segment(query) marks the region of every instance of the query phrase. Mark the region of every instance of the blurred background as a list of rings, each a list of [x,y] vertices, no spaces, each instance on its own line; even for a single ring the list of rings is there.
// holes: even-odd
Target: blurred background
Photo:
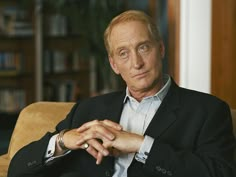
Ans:
[[[166,53],[164,61],[164,71],[172,76],[180,86],[212,94],[217,96],[229,103],[230,107],[236,109],[236,70],[236,0],[227,0],[223,1],[217,0],[114,0],[0,0],[0,154],[6,152],[11,134],[20,111],[26,106],[36,101],[46,101],[75,102],[93,96],[117,90],[123,89],[125,86],[121,79],[111,71],[103,42],[103,33],[110,20],[119,13],[129,9],[136,9],[144,11],[155,19],[161,32],[166,49]]]

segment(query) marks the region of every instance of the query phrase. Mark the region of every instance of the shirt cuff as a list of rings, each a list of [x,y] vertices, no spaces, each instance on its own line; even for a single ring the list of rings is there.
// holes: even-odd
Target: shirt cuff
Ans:
[[[140,148],[138,153],[136,153],[135,158],[138,161],[142,163],[145,163],[148,157],[150,151],[154,142],[154,139],[152,137],[145,135],[144,140]]]
[[[53,155],[55,151],[56,142],[58,134],[57,134],[53,136],[52,136],[49,142],[45,156],[45,158],[49,158],[49,157],[53,156]]]
[[[53,156],[55,152],[56,142],[57,138],[59,134],[55,134],[57,135],[52,136],[49,142],[45,156],[45,160],[46,158],[45,162],[46,164],[56,159],[64,156],[71,152],[71,150],[67,151],[63,154],[58,156]]]

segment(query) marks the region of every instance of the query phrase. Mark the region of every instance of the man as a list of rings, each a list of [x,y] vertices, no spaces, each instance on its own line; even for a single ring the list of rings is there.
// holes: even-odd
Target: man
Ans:
[[[70,177],[98,177],[102,176],[123,177],[162,177],[166,176],[183,177],[233,177],[235,166],[233,159],[233,153],[235,146],[235,139],[233,135],[231,117],[228,105],[216,97],[178,87],[171,77],[162,73],[162,61],[165,51],[164,45],[154,22],[142,12],[130,10],[123,13],[113,19],[106,30],[104,35],[105,45],[107,49],[110,64],[114,72],[121,75],[127,86],[125,91],[110,93],[102,96],[94,97],[75,105],[66,118],[58,124],[54,133],[48,133],[38,141],[32,143],[21,149],[15,156],[11,162],[9,170],[9,177]]]

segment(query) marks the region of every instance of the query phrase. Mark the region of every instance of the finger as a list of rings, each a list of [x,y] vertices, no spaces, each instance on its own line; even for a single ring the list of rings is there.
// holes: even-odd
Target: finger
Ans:
[[[86,130],[95,125],[103,124],[110,127],[115,129],[118,130],[122,130],[122,126],[119,124],[110,120],[104,119],[106,120],[100,121],[96,120],[88,122],[84,124],[76,130],[79,132],[82,132]]]
[[[103,141],[111,141],[115,139],[115,135],[112,133],[107,129],[103,127],[94,127],[82,133],[80,133],[78,140],[76,144],[79,146],[83,144],[87,141],[91,139],[99,139]]]
[[[91,121],[84,124],[80,127],[79,128],[78,127],[76,131],[81,132],[82,132],[90,128],[91,126],[96,125],[100,123],[98,120],[93,120],[95,121]]]
[[[89,144],[89,148],[88,146],[87,150],[93,150],[90,148],[92,148],[98,152],[99,152],[104,156],[105,156],[109,155],[109,151],[97,140],[96,139],[92,139],[87,142]]]
[[[105,137],[97,132],[93,133],[90,133],[82,135],[80,135],[80,139],[79,137],[77,141],[76,140],[76,145],[79,146],[83,145],[86,141],[88,141],[92,139],[96,139],[98,141],[102,142],[106,141],[110,141],[110,139]],[[114,139],[113,137],[112,140]]]
[[[97,159],[98,154],[98,150],[97,152],[92,146],[90,146],[85,150],[96,159]]]
[[[102,122],[107,126],[108,126],[117,130],[122,130],[122,126],[119,124],[110,120],[107,120],[107,119]]]
[[[97,156],[96,160],[97,158],[96,163],[97,165],[101,164],[103,158],[103,154],[99,152],[98,151]]]
[[[99,126],[95,126],[94,125],[93,130],[98,133],[99,136],[100,134],[101,138],[99,139],[101,139],[105,138],[109,140],[113,140],[115,137],[115,136],[111,130],[103,126],[101,126],[97,125]]]
[[[93,147],[89,147],[89,148],[85,150],[96,159],[96,163],[97,165],[101,164],[101,163],[103,159],[103,154],[99,152],[96,151]]]

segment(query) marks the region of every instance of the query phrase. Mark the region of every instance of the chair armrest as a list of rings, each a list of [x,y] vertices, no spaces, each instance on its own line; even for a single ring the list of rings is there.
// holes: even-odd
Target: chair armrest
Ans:
[[[7,177],[7,173],[10,162],[10,158],[9,158],[8,154],[3,154],[5,155],[1,155],[0,158],[0,177]]]

